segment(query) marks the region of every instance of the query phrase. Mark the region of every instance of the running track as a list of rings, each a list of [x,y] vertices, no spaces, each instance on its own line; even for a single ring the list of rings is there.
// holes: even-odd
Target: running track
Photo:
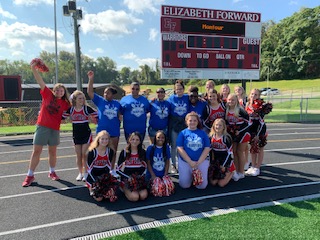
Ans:
[[[185,190],[178,187],[174,196],[161,198],[149,197],[145,202],[130,203],[122,195],[116,203],[103,202],[98,204],[92,200],[83,184],[75,180],[77,173],[75,162],[75,157],[70,134],[62,134],[58,154],[57,172],[62,181],[54,182],[47,178],[48,167],[47,160],[47,150],[44,151],[36,173],[36,183],[27,188],[22,188],[21,184],[25,176],[32,149],[32,135],[0,137],[0,217],[2,221],[0,228],[0,239],[49,239],[69,239],[119,229],[118,232],[126,232],[131,225],[135,229],[195,218],[207,214],[248,208],[252,206],[261,206],[265,204],[273,204],[284,199],[293,198],[303,199],[311,196],[320,196],[320,147],[319,142],[320,124],[268,124],[269,138],[265,153],[265,160],[260,177],[248,177],[238,182],[231,181],[229,185],[224,188],[213,187],[209,186],[206,190],[198,190],[193,188]],[[122,138],[119,150],[125,146]],[[173,178],[177,184],[177,175]]]

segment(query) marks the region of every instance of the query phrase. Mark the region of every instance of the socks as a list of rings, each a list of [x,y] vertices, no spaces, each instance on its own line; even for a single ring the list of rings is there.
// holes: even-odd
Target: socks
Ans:
[[[34,170],[33,172],[30,168],[27,173],[27,176],[33,176],[34,174]]]
[[[55,168],[54,167],[50,167],[49,170],[50,174],[51,173],[55,172]]]

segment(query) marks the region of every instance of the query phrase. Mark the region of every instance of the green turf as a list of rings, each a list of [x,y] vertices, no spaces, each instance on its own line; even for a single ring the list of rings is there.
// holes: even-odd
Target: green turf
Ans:
[[[320,235],[320,198],[312,200],[285,204],[276,206],[268,207],[252,210],[247,210],[214,217],[176,224],[174,224],[159,228],[145,230],[109,238],[107,239],[122,240],[143,240],[147,239],[158,240],[170,239],[177,240],[193,239],[195,240],[236,239],[268,239],[273,240],[299,239],[303,240],[307,239],[314,240],[318,240]]]

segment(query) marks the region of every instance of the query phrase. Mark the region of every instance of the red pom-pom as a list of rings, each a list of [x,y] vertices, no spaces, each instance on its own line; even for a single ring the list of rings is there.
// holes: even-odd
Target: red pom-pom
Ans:
[[[33,59],[30,63],[30,65],[36,64],[35,67],[37,69],[41,72],[48,72],[49,70],[49,69],[45,64],[40,58],[37,58]]]
[[[169,196],[174,193],[175,187],[173,182],[170,177],[170,176],[167,175],[162,178],[162,179],[165,186],[164,192],[163,195],[165,196]]]
[[[198,169],[193,169],[192,173],[193,177],[193,185],[196,186],[197,186],[203,183],[203,179],[201,171]]]
[[[252,107],[254,110],[254,112],[261,114],[261,113],[265,114],[265,115],[270,113],[271,112],[273,107],[272,103],[267,102],[269,103],[264,102],[264,100],[262,99],[258,99],[253,101]]]
[[[162,197],[164,192],[164,188],[165,188],[164,184],[161,178],[157,177],[153,180],[152,185],[151,192],[154,196],[158,197]]]

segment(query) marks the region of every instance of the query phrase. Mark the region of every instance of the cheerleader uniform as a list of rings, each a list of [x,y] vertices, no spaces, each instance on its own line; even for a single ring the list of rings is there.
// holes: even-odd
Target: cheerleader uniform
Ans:
[[[97,117],[97,113],[94,109],[89,106],[84,105],[80,110],[76,110],[75,107],[71,107],[64,113],[63,118],[71,117],[73,128],[73,140],[75,145],[89,144],[92,140],[92,135],[91,130],[89,126],[89,117],[91,116],[96,118]]]
[[[110,174],[111,166],[111,161],[114,155],[114,151],[110,148],[107,148],[104,155],[99,155],[96,149],[89,151],[87,159],[87,167],[88,175],[86,179],[86,184],[91,190],[90,195],[97,197],[111,198],[115,196],[117,187],[119,186],[117,179]],[[109,192],[110,189],[112,189],[112,193]]]
[[[229,111],[226,117],[227,129],[229,134],[231,135],[233,142],[240,143],[250,142],[250,138],[249,127],[250,127],[249,122],[249,118],[248,114],[244,109],[240,108],[239,115],[238,117],[234,115],[234,112]],[[239,133],[238,135],[234,135],[237,130]]]
[[[249,115],[250,124],[251,124],[250,128],[251,140],[256,136],[259,136],[259,141],[258,145],[260,148],[265,146],[267,143],[267,136],[268,134],[266,129],[266,125],[263,118],[264,116],[265,115],[261,112],[259,113],[258,114],[252,106],[248,106],[247,105],[246,110]],[[254,142],[250,141],[250,144],[254,144],[252,143]]]
[[[223,136],[220,138],[213,136],[211,138],[210,165],[209,168],[209,178],[214,179],[222,179],[224,178],[226,173],[228,172],[232,172],[235,170],[235,166],[233,162],[232,155],[232,140],[230,136]],[[221,167],[225,167],[225,171],[221,171]]]
[[[139,191],[147,188],[147,182],[145,178],[145,174],[147,169],[147,165],[144,159],[146,159],[146,152],[147,151],[143,150],[142,151],[143,156],[139,156],[139,153],[133,154],[131,152],[130,156],[126,156],[126,151],[122,150],[119,157],[118,164],[118,172],[121,176],[121,187],[125,186],[132,191]],[[130,185],[132,184],[128,181],[131,179],[135,179],[137,184],[136,186]]]
[[[207,105],[203,112],[202,117],[204,119],[203,124],[207,132],[210,131],[211,128],[214,121],[219,118],[225,118],[225,109],[223,105],[219,103],[220,104],[216,107],[215,108],[209,105]]]

